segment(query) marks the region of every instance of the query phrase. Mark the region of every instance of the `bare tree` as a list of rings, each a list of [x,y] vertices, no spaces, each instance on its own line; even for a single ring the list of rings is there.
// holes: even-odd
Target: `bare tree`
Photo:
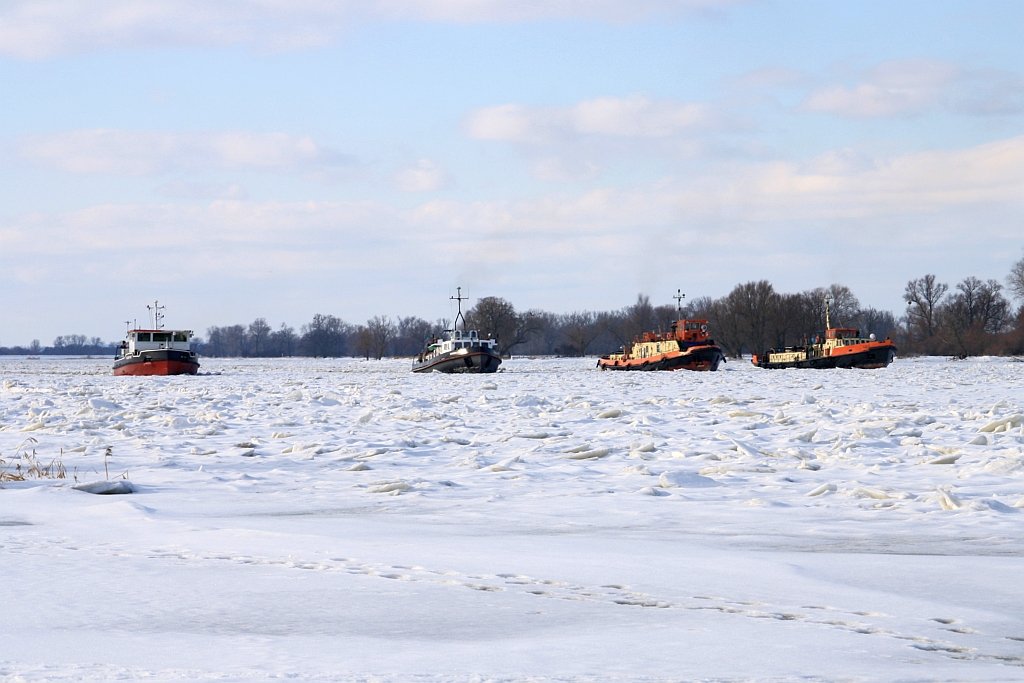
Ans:
[[[619,311],[605,312],[598,313],[596,322],[601,328],[603,335],[611,341],[610,345],[617,349],[629,343],[633,335],[631,325],[626,318],[625,309]]]
[[[957,284],[957,293],[953,297],[949,307],[950,313],[956,316],[955,324],[962,329],[976,328],[991,335],[1003,331],[1009,316],[1009,304],[1000,292],[1003,286],[993,279],[983,282],[978,278],[971,276]]]
[[[819,329],[817,312],[820,307],[820,301],[815,303],[813,294],[808,293],[799,294],[780,294],[776,300],[774,310],[770,318],[771,332],[770,344],[776,347],[782,347],[804,342]]]
[[[533,328],[526,346],[525,353],[555,354],[561,337],[560,316],[540,310],[531,310],[524,313],[532,320]]]
[[[244,357],[246,350],[246,330],[245,326],[239,324],[230,326],[209,328],[208,333],[210,348],[210,355],[229,357]]]
[[[220,327],[213,326],[207,329],[207,338],[202,350],[205,355],[214,356],[223,356],[223,345],[221,339]]]
[[[567,355],[581,356],[585,355],[590,344],[599,335],[599,329],[597,325],[597,316],[593,313],[588,311],[567,313],[559,318],[566,342],[565,347]]]
[[[653,313],[656,324],[650,329],[658,331],[667,331],[675,320],[686,317],[687,306],[682,307],[682,314],[680,314],[680,309],[675,305],[662,304],[654,307]]]
[[[984,354],[993,344],[993,337],[1001,332],[1007,327],[1010,315],[1010,304],[1001,293],[1002,285],[993,279],[984,282],[971,275],[956,285],[957,292],[941,310],[941,330],[944,340],[955,354],[961,356]]]
[[[513,348],[526,342],[529,337],[538,327],[531,314],[521,315],[517,314],[513,305],[506,300],[498,297],[485,297],[478,300],[477,305],[465,314],[468,324],[484,335],[491,334],[498,340],[500,352],[510,356]]]
[[[770,315],[776,307],[779,296],[767,280],[755,281],[736,286],[725,299],[726,317],[734,319],[732,324],[739,334],[738,346],[732,349],[735,356],[739,357],[744,350],[760,352],[769,346],[769,327]]]
[[[711,297],[705,296],[694,298],[690,301],[684,311],[687,317],[699,319],[708,319],[714,301]]]
[[[863,335],[874,334],[879,338],[891,338],[896,337],[900,329],[899,324],[891,312],[868,307],[860,310],[856,318],[856,325]]]
[[[356,354],[363,357],[368,361],[371,356],[373,348],[373,343],[372,334],[366,325],[358,325],[352,332],[352,341]]]
[[[860,308],[860,304],[857,298],[847,286],[834,283],[829,286],[825,292],[829,297],[829,305],[831,322],[835,326],[846,326],[853,325]]]
[[[394,353],[401,356],[414,356],[422,350],[425,342],[431,337],[435,335],[435,330],[433,325],[424,319],[413,316],[399,318],[395,326]]]
[[[906,286],[904,294],[904,300],[908,305],[907,316],[910,329],[917,332],[919,336],[927,340],[931,339],[936,335],[938,324],[938,311],[949,285],[937,282],[935,274],[928,274],[920,278],[909,281]]]
[[[298,338],[293,328],[282,323],[279,329],[270,334],[269,349],[270,355],[277,356],[291,356],[294,354],[298,344]]]
[[[315,314],[311,322],[303,327],[301,342],[305,354],[320,357],[336,357],[345,355],[348,336],[351,332],[351,326],[333,315]]]
[[[248,334],[247,355],[259,357],[266,355],[266,348],[272,329],[264,318],[258,318],[248,326]]]
[[[704,317],[708,320],[713,336],[726,353],[737,358],[741,356],[741,350],[743,346],[743,334],[741,330],[742,322],[737,314],[726,302],[726,298],[722,297],[711,302],[704,307]]]
[[[616,312],[602,312],[595,314],[595,319],[598,335],[606,337],[612,346],[619,347],[624,347],[630,344],[634,338],[639,337],[643,332],[657,329],[662,318],[670,320],[674,317],[674,309],[669,307],[660,307],[656,308],[651,304],[649,296],[639,293],[635,303]]]
[[[624,310],[625,318],[628,324],[631,338],[653,329],[657,326],[658,320],[655,309],[650,302],[650,297],[642,293],[638,295],[635,303]]]
[[[1004,331],[1010,324],[1012,313],[1010,303],[1001,293],[1002,285],[993,279],[988,279],[980,291],[978,303],[984,330],[990,334],[998,334]]]
[[[387,316],[375,316],[366,323],[366,329],[369,335],[369,340],[370,346],[368,351],[376,360],[380,360],[388,352],[388,347],[395,335],[396,327]]]
[[[824,297],[830,296],[832,324],[896,339],[903,353],[1024,353],[1024,305],[1014,313],[1004,291],[1024,300],[1024,257],[1015,263],[1005,285],[968,276],[952,290],[931,274],[907,282],[903,296],[907,309],[899,321],[889,312],[863,307],[847,286],[836,284],[795,294],[779,294],[766,279],[737,285],[727,296],[716,299],[704,297],[689,301],[681,317],[708,319],[713,337],[731,356],[805,342],[820,334],[824,326]],[[615,351],[646,330],[663,331],[680,314],[674,305],[652,305],[650,298],[641,292],[634,303],[616,311],[555,314],[536,309],[520,314],[510,302],[499,297],[485,297],[466,313],[467,327],[497,337],[503,354],[521,346],[526,353],[556,353],[579,354]],[[419,351],[423,341],[451,327],[452,321],[439,319],[434,324],[413,316],[392,321],[381,315],[356,328],[331,315],[317,314],[309,324],[302,326],[301,337],[285,324],[273,332],[263,317],[250,324],[208,328],[207,341],[194,340],[201,354],[228,356],[308,355],[339,356],[352,351],[370,358],[390,354],[412,355]],[[99,345],[99,339],[67,334],[55,340],[53,351],[92,353]],[[53,352],[35,342],[36,352]],[[12,350],[0,347],[1,354]]]
[[[1007,285],[1010,292],[1018,299],[1024,300],[1024,256],[1014,264],[1007,278]]]

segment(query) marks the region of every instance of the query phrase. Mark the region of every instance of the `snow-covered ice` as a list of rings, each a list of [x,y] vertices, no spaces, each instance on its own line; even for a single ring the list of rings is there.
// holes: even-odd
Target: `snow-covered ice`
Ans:
[[[0,365],[0,472],[59,462],[68,476],[0,483],[1,622],[0,681],[661,680],[1022,680],[1024,671],[1024,366],[1006,359],[900,359],[883,371],[767,371],[733,360],[716,373],[601,373],[589,359],[514,359],[490,376],[417,375],[405,361],[204,359],[199,377],[112,377],[108,359],[6,359]]]

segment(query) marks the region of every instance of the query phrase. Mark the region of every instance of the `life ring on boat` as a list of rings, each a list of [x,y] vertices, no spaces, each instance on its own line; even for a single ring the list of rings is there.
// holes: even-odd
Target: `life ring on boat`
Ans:
[[[700,329],[701,331],[706,333],[708,330],[708,325],[706,324],[701,324]]]

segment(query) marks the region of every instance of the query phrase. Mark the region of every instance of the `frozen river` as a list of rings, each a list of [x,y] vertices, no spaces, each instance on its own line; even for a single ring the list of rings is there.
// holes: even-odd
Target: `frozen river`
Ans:
[[[1001,359],[900,359],[882,371],[766,371],[732,360],[717,373],[605,373],[590,359],[512,359],[494,376],[413,375],[405,361],[204,359],[199,377],[112,377],[109,359],[0,359],[0,470],[10,479],[34,466],[66,470],[66,477],[0,482],[0,600],[4,629],[0,681],[650,680],[1024,680],[1024,363]],[[92,495],[74,485],[130,481],[130,495]]]

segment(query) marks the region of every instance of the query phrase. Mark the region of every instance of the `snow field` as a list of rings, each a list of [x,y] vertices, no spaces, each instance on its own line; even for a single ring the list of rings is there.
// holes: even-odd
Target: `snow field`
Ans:
[[[960,680],[1006,680],[1024,676],[1024,598],[1019,587],[1024,547],[1024,365],[1000,358],[955,362],[906,358],[878,371],[766,371],[732,360],[716,373],[601,373],[587,359],[513,359],[491,376],[416,375],[404,361],[204,359],[199,377],[113,378],[107,360],[0,359],[0,471],[59,459],[69,478],[0,483],[0,544],[4,557],[5,648],[0,657],[1,680],[593,680],[942,678]],[[72,487],[125,476],[135,491],[129,495],[93,495]]]

